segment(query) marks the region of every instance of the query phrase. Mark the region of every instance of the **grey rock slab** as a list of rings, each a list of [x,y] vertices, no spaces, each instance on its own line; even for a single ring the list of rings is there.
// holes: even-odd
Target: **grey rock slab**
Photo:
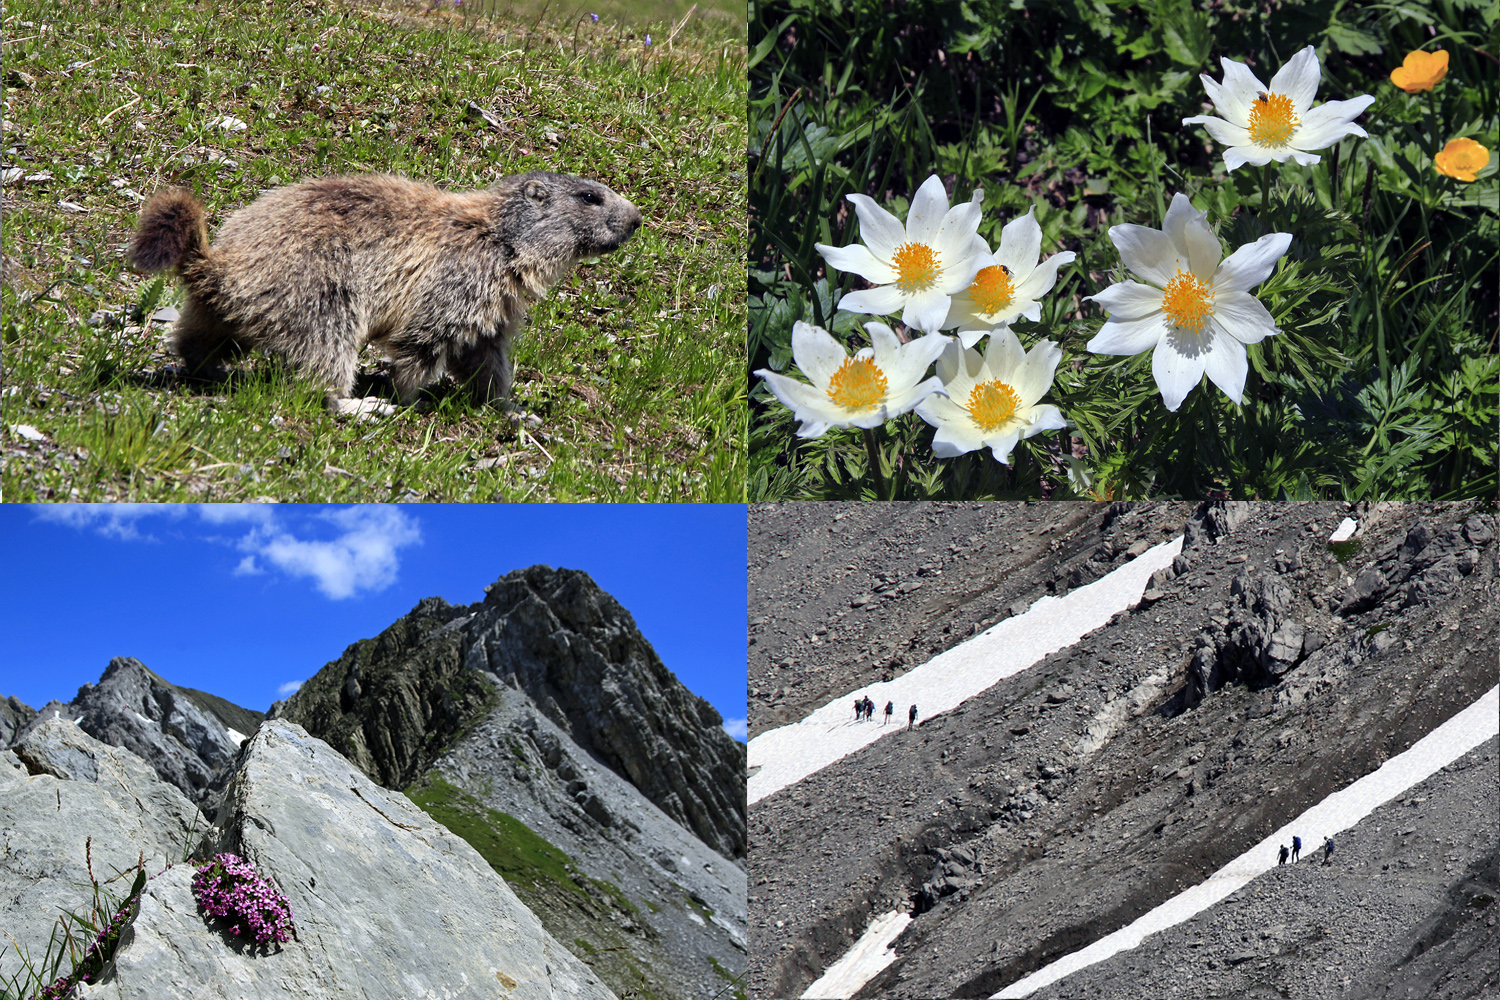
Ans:
[[[613,997],[589,968],[561,947],[476,851],[405,798],[375,785],[339,754],[292,722],[266,722],[242,750],[219,812],[224,821],[218,849],[238,853],[275,881],[290,903],[297,934],[285,945],[253,948],[205,923],[190,897],[191,869],[179,868],[149,883],[130,939],[116,956],[117,977],[87,996],[123,1000],[193,997],[197,1000],[299,997],[422,1000],[480,997],[525,1000],[609,1000]]]
[[[85,849],[91,838],[93,874],[102,882],[120,872],[135,868],[143,852],[148,873],[155,873],[183,857],[195,825],[199,836],[206,830],[192,803],[131,752],[98,742],[66,719],[46,719],[13,750],[0,752],[0,929],[0,982],[20,970],[12,939],[36,960],[40,960],[59,915],[93,903]],[[105,887],[120,896],[126,886],[116,883]]]

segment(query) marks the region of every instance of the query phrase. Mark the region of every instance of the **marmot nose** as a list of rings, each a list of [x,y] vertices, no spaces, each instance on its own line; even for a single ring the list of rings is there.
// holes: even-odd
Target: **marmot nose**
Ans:
[[[626,219],[630,230],[630,234],[633,234],[640,226],[642,219],[639,209],[631,203]]]

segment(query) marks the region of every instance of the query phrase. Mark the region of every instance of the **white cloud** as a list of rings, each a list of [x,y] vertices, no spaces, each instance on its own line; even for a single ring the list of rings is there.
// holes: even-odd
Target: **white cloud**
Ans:
[[[726,719],[723,724],[724,730],[733,738],[739,741],[744,741],[747,736],[747,719],[740,718],[738,719]]]
[[[359,505],[335,510],[318,515],[344,531],[339,537],[330,541],[300,539],[279,528],[256,528],[240,542],[241,549],[268,562],[291,575],[311,577],[324,595],[336,600],[350,597],[362,591],[379,591],[394,582],[398,566],[397,549],[420,541],[420,533],[416,522],[392,505]]]
[[[283,698],[287,697],[299,690],[304,681],[292,681],[280,685],[277,690],[278,694]]]
[[[324,595],[335,600],[384,589],[395,581],[399,567],[398,550],[421,540],[418,522],[393,505],[354,505],[316,512],[315,519],[330,523],[339,534],[331,540],[301,537],[309,533],[287,523],[301,512],[293,505],[255,504],[42,504],[32,505],[39,520],[98,533],[122,541],[155,540],[136,527],[148,517],[168,517],[176,521],[195,513],[200,524],[218,526],[248,525],[248,531],[238,537],[209,534],[199,540],[237,546],[245,555],[232,571],[235,576],[263,575],[271,566],[293,577],[309,577]]]
[[[150,535],[142,535],[137,529],[137,523],[146,518],[164,516],[179,520],[190,505],[184,504],[120,503],[68,503],[64,504],[33,504],[32,508],[39,520],[81,529],[93,529],[103,536],[123,540],[150,539]]]

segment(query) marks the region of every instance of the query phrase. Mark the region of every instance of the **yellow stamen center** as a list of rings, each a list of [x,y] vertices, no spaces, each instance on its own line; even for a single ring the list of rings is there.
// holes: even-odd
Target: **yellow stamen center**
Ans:
[[[1014,297],[1014,289],[1009,272],[1001,266],[990,266],[979,270],[974,281],[968,288],[968,293],[980,315],[990,315],[999,312],[1011,303]]]
[[[830,379],[826,392],[833,403],[852,411],[862,411],[877,405],[885,398],[888,386],[886,377],[870,358],[847,358]]]
[[[902,291],[910,293],[925,290],[934,284],[942,271],[934,251],[927,245],[920,243],[905,243],[895,249],[892,262],[897,272],[896,284]]]
[[[1294,111],[1290,98],[1285,95],[1261,92],[1251,103],[1248,129],[1252,142],[1264,147],[1277,148],[1287,145],[1300,122]]]
[[[975,384],[970,393],[968,411],[975,424],[984,432],[996,431],[1012,418],[1020,403],[1019,397],[1012,387],[998,380]]]
[[[1179,269],[1176,274],[1166,285],[1163,298],[1163,310],[1177,327],[1200,333],[1208,316],[1214,312],[1212,285],[1197,280],[1194,276]]]

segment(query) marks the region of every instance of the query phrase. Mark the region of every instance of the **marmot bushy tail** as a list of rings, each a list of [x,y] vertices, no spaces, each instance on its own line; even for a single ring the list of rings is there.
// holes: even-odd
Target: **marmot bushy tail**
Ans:
[[[172,189],[155,195],[142,212],[138,229],[129,252],[130,262],[140,271],[153,272],[177,269],[201,257],[208,244],[204,211],[191,192],[181,189]]]
[[[130,258],[143,271],[176,269],[187,291],[173,334],[173,346],[192,375],[208,374],[227,356],[255,347],[280,356],[328,389],[331,407],[352,393],[360,348],[370,342],[390,356],[393,381],[403,404],[448,372],[466,384],[482,402],[505,402],[513,382],[510,349],[531,304],[580,260],[618,249],[640,226],[641,214],[630,202],[598,182],[543,171],[502,179],[484,191],[455,193],[399,177],[380,175],[329,177],[277,189],[231,215],[210,247],[204,234],[202,210],[186,191],[166,191],[147,204]]]

